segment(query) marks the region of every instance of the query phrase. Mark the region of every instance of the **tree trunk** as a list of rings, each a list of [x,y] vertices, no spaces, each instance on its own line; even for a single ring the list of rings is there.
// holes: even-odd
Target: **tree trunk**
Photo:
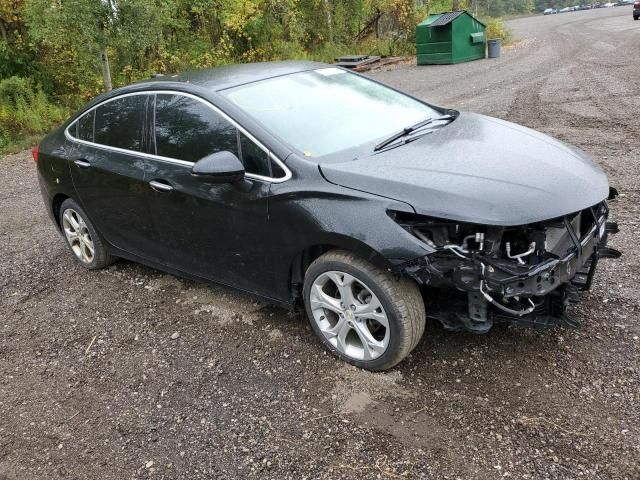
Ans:
[[[460,0],[452,0],[452,10],[455,11],[459,10],[460,6]]]
[[[333,40],[333,35],[332,14],[331,5],[329,0],[324,1],[325,5],[326,17],[328,31],[329,41],[332,42]]]
[[[7,31],[3,20],[1,18],[0,21],[0,33],[2,37],[2,38],[8,45],[9,41]]]
[[[102,47],[100,53],[101,59],[102,71],[104,83],[104,88],[106,92],[112,91],[112,85],[110,69],[108,55],[106,47]]]

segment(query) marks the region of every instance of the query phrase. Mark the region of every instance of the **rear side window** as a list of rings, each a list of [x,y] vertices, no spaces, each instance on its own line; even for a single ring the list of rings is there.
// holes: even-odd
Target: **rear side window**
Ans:
[[[95,110],[91,110],[91,111],[83,116],[76,122],[77,128],[76,138],[80,140],[94,142],[94,118]]]
[[[143,143],[143,132],[146,101],[149,95],[131,95],[110,101],[101,105],[95,109],[95,117],[94,142],[103,145],[141,152]]]
[[[155,111],[155,142],[157,155],[191,162],[195,162],[208,155],[221,151],[229,151],[238,156],[238,142],[236,128],[222,116],[203,103],[194,99],[180,95],[158,94],[156,98]]]

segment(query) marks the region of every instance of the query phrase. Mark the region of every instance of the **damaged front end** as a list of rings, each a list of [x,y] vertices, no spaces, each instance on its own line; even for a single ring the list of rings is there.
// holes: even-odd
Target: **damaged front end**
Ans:
[[[539,223],[510,227],[471,224],[397,213],[393,217],[402,227],[433,249],[433,253],[398,266],[398,273],[407,274],[423,286],[441,288],[456,287],[452,294],[427,296],[439,299],[429,300],[430,316],[437,318],[447,329],[486,333],[496,321],[538,327],[556,326],[561,324],[576,327],[580,324],[567,315],[567,306],[578,301],[580,292],[590,289],[599,258],[619,258],[620,252],[606,246],[608,235],[619,232],[617,224],[608,221],[609,209],[606,200],[594,206],[572,214]],[[615,197],[616,191],[611,189],[610,199]]]

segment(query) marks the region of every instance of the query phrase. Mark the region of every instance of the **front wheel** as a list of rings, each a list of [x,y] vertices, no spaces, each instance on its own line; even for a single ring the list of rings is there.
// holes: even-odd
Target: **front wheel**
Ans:
[[[425,308],[420,291],[416,283],[406,278],[400,279],[347,251],[333,250],[322,255],[311,264],[306,272],[303,292],[306,311],[313,329],[328,349],[340,358],[361,368],[377,371],[390,368],[402,361],[416,346],[423,334],[425,325]]]

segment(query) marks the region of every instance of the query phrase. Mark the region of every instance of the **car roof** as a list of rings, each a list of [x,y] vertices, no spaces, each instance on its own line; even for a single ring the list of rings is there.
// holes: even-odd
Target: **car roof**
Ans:
[[[219,91],[245,84],[294,73],[328,67],[328,64],[308,61],[281,61],[275,62],[250,63],[230,65],[200,70],[188,71],[172,75],[159,75],[139,83],[172,82],[182,82],[200,86],[215,91]]]

